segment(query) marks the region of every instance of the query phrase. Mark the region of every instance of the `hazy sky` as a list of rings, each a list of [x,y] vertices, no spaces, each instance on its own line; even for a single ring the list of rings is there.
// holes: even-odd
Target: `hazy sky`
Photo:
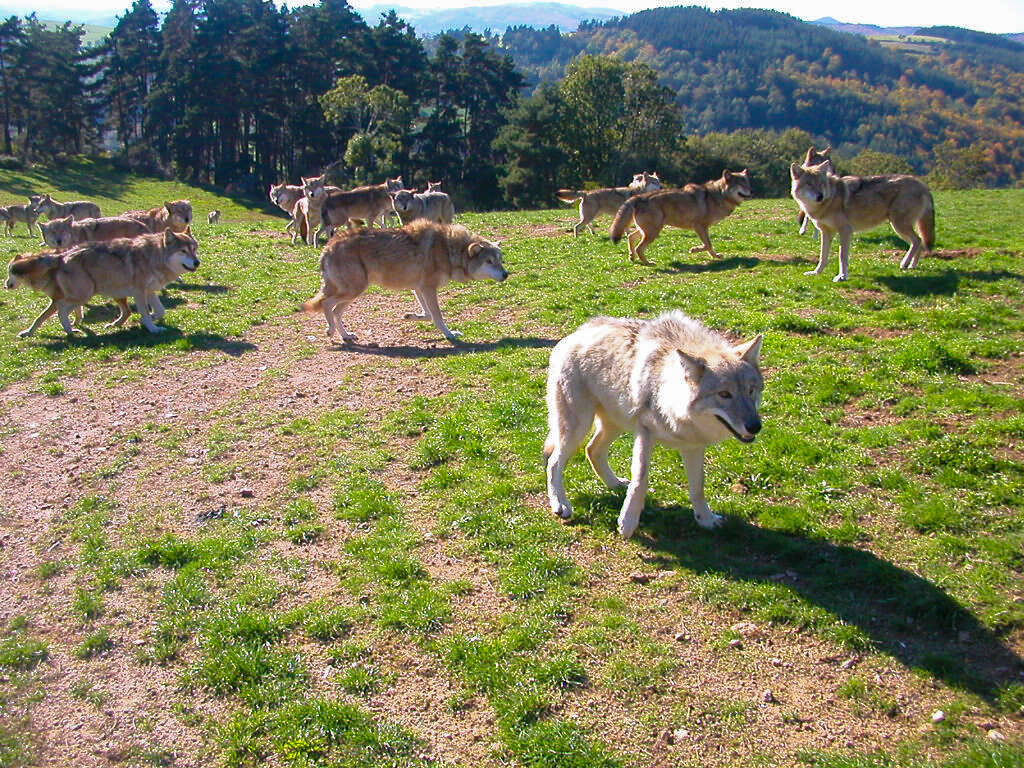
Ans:
[[[923,26],[941,24],[961,26],[995,33],[1024,32],[1024,0],[974,0],[970,2],[937,2],[933,0],[861,0],[853,5],[847,1],[831,0],[728,0],[716,3],[707,3],[694,0],[577,0],[576,5],[607,8],[629,12],[649,7],[688,4],[707,5],[713,9],[742,7],[773,8],[807,20],[831,16],[841,21],[889,26]],[[0,10],[5,15],[13,14],[23,15],[34,9],[42,18],[70,18],[86,21],[122,13],[130,4],[132,0],[0,0]],[[402,0],[395,5],[431,9],[497,4],[504,0]],[[353,0],[356,7],[384,4],[384,0]],[[152,0],[159,11],[169,6],[169,0]],[[304,0],[291,0],[290,5],[300,5]]]

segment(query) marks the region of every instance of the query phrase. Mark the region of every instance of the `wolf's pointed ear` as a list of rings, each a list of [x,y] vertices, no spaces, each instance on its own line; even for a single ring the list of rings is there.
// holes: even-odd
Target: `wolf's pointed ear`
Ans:
[[[192,233],[190,224],[189,223],[183,233],[191,237]]]
[[[801,174],[801,168],[799,164],[795,162],[790,165],[791,178],[795,180],[800,178]]]
[[[830,154],[832,150],[833,149],[831,145],[823,149],[820,154],[823,156],[826,156]]]
[[[676,349],[684,370],[695,382],[699,382],[707,368],[706,363],[702,358],[691,355],[681,349]]]
[[[169,213],[173,214],[173,210],[172,203],[170,202],[164,202],[164,207],[167,211]]]
[[[815,154],[816,150],[813,144],[807,151],[805,155],[804,164],[807,165],[810,163]]]
[[[759,363],[759,358],[763,340],[763,334],[758,334],[756,337],[742,344],[736,346],[732,349],[741,359],[753,366],[757,367]]]
[[[826,160],[821,163],[817,165],[811,167],[810,171],[811,170],[819,172],[824,173],[829,171],[831,167],[831,160]]]
[[[471,258],[476,256],[484,247],[484,244],[480,242],[475,241],[470,243],[467,249],[468,254]]]
[[[749,170],[748,168],[744,168],[738,175],[747,176],[749,176]]]

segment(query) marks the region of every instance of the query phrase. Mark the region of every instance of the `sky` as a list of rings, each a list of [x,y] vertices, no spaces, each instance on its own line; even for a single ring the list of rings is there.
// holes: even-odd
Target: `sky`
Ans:
[[[1024,32],[1024,0],[974,0],[970,2],[937,2],[933,0],[860,0],[855,4],[842,0],[731,0],[717,3],[702,2],[697,0],[576,0],[572,4],[588,7],[598,7],[630,12],[650,7],[689,4],[704,5],[713,9],[745,7],[777,9],[807,20],[830,16],[844,22],[893,26],[955,25],[995,33]],[[35,10],[40,18],[73,19],[77,21],[97,21],[122,13],[130,4],[132,0],[0,0],[0,11],[5,16],[12,14],[23,15]],[[409,7],[434,9],[499,4],[504,0],[399,0],[396,5]],[[375,5],[385,0],[350,0],[357,8]],[[161,11],[169,5],[169,0],[153,0],[154,7]],[[304,0],[290,0],[289,5],[300,5]]]

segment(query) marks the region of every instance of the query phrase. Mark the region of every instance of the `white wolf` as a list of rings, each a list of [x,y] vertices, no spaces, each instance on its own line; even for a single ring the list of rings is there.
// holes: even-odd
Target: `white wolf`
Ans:
[[[629,486],[618,521],[619,533],[627,539],[636,531],[647,491],[649,462],[654,444],[661,443],[678,449],[684,458],[695,519],[704,528],[716,528],[723,519],[711,511],[704,497],[704,455],[706,447],[733,436],[745,443],[753,442],[762,425],[759,413],[763,382],[758,366],[762,335],[737,346],[676,310],[650,320],[599,317],[589,321],[557,344],[550,357],[547,387],[549,433],[545,444],[548,496],[552,512],[567,520],[572,512],[564,486],[564,468],[594,425],[594,434],[585,450],[593,470],[612,489]],[[610,444],[624,432],[634,432],[631,480],[620,479],[607,464]]]

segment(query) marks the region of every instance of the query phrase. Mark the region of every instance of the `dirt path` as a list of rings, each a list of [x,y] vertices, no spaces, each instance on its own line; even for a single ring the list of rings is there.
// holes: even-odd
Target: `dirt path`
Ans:
[[[349,312],[349,325],[372,343],[350,349],[326,343],[322,317],[287,317],[253,330],[247,337],[254,349],[234,358],[219,352],[198,352],[164,360],[139,379],[108,385],[113,374],[130,371],[129,364],[100,368],[65,383],[65,394],[53,398],[39,393],[36,381],[19,382],[3,391],[0,433],[5,434],[0,481],[3,504],[0,552],[5,595],[0,601],[0,623],[22,614],[30,619],[31,634],[49,643],[50,657],[38,670],[41,699],[32,709],[32,727],[42,765],[102,766],[143,759],[173,759],[176,766],[209,765],[209,737],[199,718],[183,716],[179,667],[139,666],[136,656],[151,627],[156,575],[147,578],[148,591],[132,587],[108,594],[102,625],[111,627],[115,648],[89,661],[78,660],[71,652],[93,628],[82,624],[69,608],[84,578],[71,567],[44,581],[39,572],[44,563],[74,564],[79,546],[54,534],[69,507],[91,493],[117,502],[106,533],[113,546],[123,531],[142,525],[189,535],[200,527],[203,511],[225,505],[256,509],[284,490],[296,458],[283,451],[275,429],[251,429],[232,455],[245,471],[216,482],[201,477],[210,452],[210,427],[226,418],[256,425],[273,413],[292,419],[336,409],[379,416],[415,395],[434,396],[444,391],[444,383],[406,360],[456,352],[432,327],[401,318],[413,303],[403,295],[373,295]],[[433,754],[450,758],[472,755],[483,764],[491,745],[480,737],[480,728],[463,729],[442,706],[448,695],[428,708],[419,706],[406,712],[382,695],[370,707],[421,734]],[[398,683],[424,695],[453,688],[435,663],[407,648]],[[337,556],[340,529],[309,550],[290,554],[325,562]],[[186,712],[215,715],[225,704],[189,691]],[[470,717],[485,728],[489,716],[482,710]]]

